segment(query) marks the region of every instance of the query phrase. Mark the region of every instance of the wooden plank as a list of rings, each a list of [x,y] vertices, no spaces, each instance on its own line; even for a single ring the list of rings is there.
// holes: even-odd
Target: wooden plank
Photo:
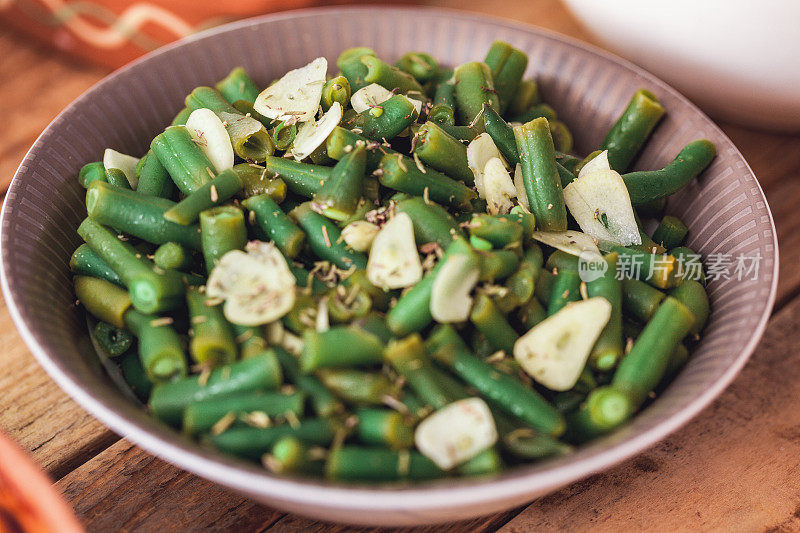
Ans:
[[[213,483],[200,479],[148,454],[127,441],[120,440],[60,480],[56,485],[73,507],[88,531],[143,531],[261,531],[276,521],[282,514],[231,492]]]
[[[49,377],[30,354],[13,325],[4,300],[0,299],[0,345],[3,355],[3,371],[0,375],[0,395],[3,407],[0,411],[0,428],[31,453],[36,462],[51,476],[56,479],[78,466],[113,442],[118,438],[71,400]]]
[[[99,68],[75,64],[65,60],[61,55],[21,40],[20,36],[7,29],[0,31],[0,86],[4,122],[3,141],[0,145],[0,193],[6,190],[16,169],[27,151],[44,128],[65,106],[105,75],[105,71]]]
[[[741,374],[713,405],[679,432],[646,452],[606,472],[598,474],[536,501],[505,526],[502,531],[711,531],[751,531],[774,527],[774,531],[800,531],[800,466],[796,460],[800,451],[800,338],[795,334],[800,318],[800,299],[796,298],[773,318],[754,356]]]

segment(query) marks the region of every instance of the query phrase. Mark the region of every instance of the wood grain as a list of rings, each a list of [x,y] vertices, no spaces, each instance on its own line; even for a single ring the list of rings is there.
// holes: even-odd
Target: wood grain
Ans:
[[[77,405],[53,382],[36,362],[20,338],[13,324],[4,301],[0,299],[0,346],[3,356],[3,370],[0,374],[0,397],[2,404],[0,411],[0,427],[29,452],[51,477],[58,478],[75,468],[118,438]]]

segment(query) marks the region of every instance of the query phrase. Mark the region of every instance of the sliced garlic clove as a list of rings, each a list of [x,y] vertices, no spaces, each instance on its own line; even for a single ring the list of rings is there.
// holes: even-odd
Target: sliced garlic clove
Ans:
[[[592,348],[609,319],[611,312],[611,304],[603,297],[594,297],[586,300],[570,303],[559,311],[538,324],[517,340],[513,350],[515,358],[526,373],[536,381],[549,389],[556,391],[565,391],[571,389],[576,383],[585,365]]]
[[[449,470],[469,460],[496,443],[498,435],[494,419],[488,406],[482,398],[470,397],[451,403],[433,413],[420,422],[415,432],[415,444],[418,450],[443,470]]]
[[[404,288],[417,283],[422,277],[423,271],[414,237],[413,226],[410,216],[405,213],[399,213],[383,226],[373,240],[367,266],[367,276],[370,282],[379,287],[386,289]]]
[[[555,232],[535,231],[531,235],[535,240],[573,255],[579,256],[583,254],[591,254],[595,256],[600,255],[597,244],[593,238],[581,232],[572,230],[567,230],[562,232]]]
[[[296,122],[305,122],[314,118],[319,107],[327,71],[327,60],[323,57],[318,57],[306,66],[287,72],[284,76],[259,94],[254,103],[254,110],[269,118],[285,121],[290,119]]]
[[[626,246],[642,242],[626,185],[620,174],[613,170],[598,170],[581,176],[565,187],[564,192],[565,203],[583,231],[590,236],[598,240],[607,240]]]
[[[507,214],[514,205],[512,199],[517,195],[517,191],[504,163],[500,158],[494,157],[488,161],[484,169],[483,176],[483,186],[487,203],[487,209],[492,214]]]
[[[334,102],[326,113],[317,121],[312,120],[305,123],[300,126],[291,148],[292,156],[298,161],[304,159],[325,142],[328,137],[342,119],[343,109],[339,102]]]
[[[186,127],[194,142],[209,159],[217,173],[233,167],[234,155],[230,137],[228,131],[220,118],[212,110],[201,108],[192,112],[186,122]]]
[[[475,185],[478,193],[481,198],[486,198],[484,183],[484,170],[488,161],[495,157],[499,158],[506,165],[502,155],[490,136],[486,133],[482,133],[472,140],[467,147],[467,163],[475,178]]]
[[[608,158],[608,150],[604,150],[597,155],[585,164],[581,169],[577,178],[583,177],[585,175],[598,171],[604,171],[611,170],[610,164]]]
[[[282,254],[272,242],[268,243],[254,241],[247,244],[247,251],[233,250],[223,255],[210,274],[206,287],[208,297],[225,299],[223,313],[231,323],[248,326],[257,326],[278,320],[294,306],[296,281]]]
[[[352,94],[350,102],[352,109],[359,113],[367,110],[382,103],[392,97],[393,93],[380,85],[373,83],[362,88]]]
[[[131,188],[135,190],[138,185],[138,180],[136,177],[135,170],[139,159],[130,155],[124,154],[112,149],[106,149],[104,153],[103,162],[105,169],[117,169],[123,172]]]
[[[473,299],[470,295],[478,280],[480,273],[480,267],[475,257],[469,254],[455,254],[447,257],[439,268],[433,283],[431,292],[430,307],[431,316],[439,323],[453,323],[467,321],[472,307]]]
[[[515,168],[514,177],[514,186],[516,190],[517,200],[520,205],[525,208],[526,211],[530,212],[530,206],[523,180],[524,180],[520,164],[517,164]]]
[[[375,237],[380,229],[377,225],[371,223],[363,220],[359,220],[350,223],[342,229],[341,235],[347,245],[359,252],[368,252]]]

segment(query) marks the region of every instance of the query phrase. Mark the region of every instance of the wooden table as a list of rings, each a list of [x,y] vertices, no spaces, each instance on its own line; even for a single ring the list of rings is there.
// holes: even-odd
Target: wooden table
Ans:
[[[519,509],[463,523],[427,528],[431,531],[496,530],[512,531],[545,530],[742,530],[792,531],[800,529],[800,356],[800,340],[796,334],[800,313],[800,162],[800,138],[756,132],[723,124],[723,128],[743,152],[766,191],[777,225],[781,256],[781,269],[776,308],[763,341],[742,373],[720,399],[684,428],[646,452],[606,472],[592,476]],[[19,337],[4,305],[0,302],[0,345],[3,361],[0,377],[0,426],[25,448],[53,478],[89,531],[234,529],[238,531],[347,530],[267,508],[161,461],[109,431],[69,399],[38,366]],[[12,173],[37,135],[59,110],[106,73],[98,69],[79,65],[31,45],[0,27],[0,110],[6,125],[0,150],[0,184],[5,191]],[[440,0],[427,3],[487,12],[543,26],[590,41],[557,0],[520,0],[501,2]]]

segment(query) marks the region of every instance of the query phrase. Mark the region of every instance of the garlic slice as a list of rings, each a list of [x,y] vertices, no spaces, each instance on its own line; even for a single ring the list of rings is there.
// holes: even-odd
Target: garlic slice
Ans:
[[[367,276],[370,282],[379,287],[386,289],[404,288],[416,284],[422,277],[423,271],[414,237],[412,220],[407,213],[399,213],[386,223],[377,234],[373,240],[367,265]]]
[[[229,134],[221,119],[212,111],[208,109],[202,108],[192,112],[186,122],[186,127],[194,142],[209,159],[217,173],[233,167],[234,159],[234,154]]]
[[[377,225],[371,223],[363,220],[358,220],[350,223],[342,229],[341,235],[347,245],[359,252],[367,252],[370,248],[375,237],[380,229]]]
[[[480,273],[480,267],[475,257],[470,254],[455,254],[447,257],[439,268],[432,286],[429,308],[432,316],[438,323],[453,323],[466,321],[471,311],[473,299],[470,295],[478,280]]]
[[[484,168],[483,177],[483,186],[487,203],[487,209],[492,214],[507,214],[514,205],[512,198],[516,197],[517,191],[505,165],[502,159],[495,157],[489,160]]]
[[[488,133],[482,133],[472,140],[467,147],[467,160],[468,166],[473,173],[475,178],[475,185],[478,193],[481,198],[486,198],[486,194],[484,186],[484,170],[489,160],[496,157],[500,159],[504,164],[507,169],[508,167],[499,150],[491,138]]]
[[[608,158],[608,150],[604,150],[587,162],[580,170],[578,176],[579,178],[597,171],[604,171],[611,170],[610,164]]]
[[[254,110],[269,118],[285,121],[290,119],[294,122],[305,122],[314,118],[319,107],[327,71],[327,61],[324,57],[320,57],[303,67],[289,71],[280,79],[259,94],[254,103]]]
[[[618,172],[609,169],[605,170],[600,169],[580,176],[564,188],[565,203],[583,231],[595,239],[612,241],[625,246],[642,243],[626,184]],[[594,158],[589,164],[593,163],[598,158]]]
[[[415,431],[415,444],[418,450],[443,470],[449,470],[467,461],[496,443],[498,435],[494,419],[488,406],[482,398],[470,397],[446,405],[422,420]]]
[[[294,306],[296,281],[289,268],[283,255],[272,242],[253,241],[247,244],[246,251],[232,250],[223,255],[209,276],[206,287],[208,297],[225,299],[223,313],[230,322],[241,325],[254,326],[265,324],[277,320],[287,313]]]
[[[530,212],[530,205],[524,184],[522,172],[520,163],[515,166],[514,179],[514,186],[516,190],[516,197],[519,204],[529,212]]]
[[[112,149],[106,149],[104,153],[103,162],[105,169],[117,169],[123,172],[131,188],[135,190],[138,185],[138,179],[136,178],[135,171],[139,159],[130,155],[124,154]]]
[[[351,96],[350,105],[357,112],[362,112],[379,105],[395,95],[393,92],[388,90],[380,85],[374,83],[361,88]],[[421,113],[423,101],[405,96],[414,106],[418,115]]]
[[[343,109],[339,102],[334,102],[326,113],[317,121],[311,120],[301,125],[293,142],[291,149],[292,156],[298,161],[304,159],[325,142],[328,137],[342,119]]]
[[[603,297],[594,297],[586,300],[570,303],[559,311],[538,324],[517,340],[513,348],[514,356],[524,371],[536,381],[549,389],[556,391],[565,391],[571,389],[576,383],[585,365],[591,350],[610,317],[612,305]]]
[[[581,232],[572,230],[567,230],[562,232],[554,232],[536,231],[531,234],[533,238],[547,245],[558,249],[573,255],[579,256],[583,254],[592,254],[596,256],[600,254],[597,244],[591,237]]]

